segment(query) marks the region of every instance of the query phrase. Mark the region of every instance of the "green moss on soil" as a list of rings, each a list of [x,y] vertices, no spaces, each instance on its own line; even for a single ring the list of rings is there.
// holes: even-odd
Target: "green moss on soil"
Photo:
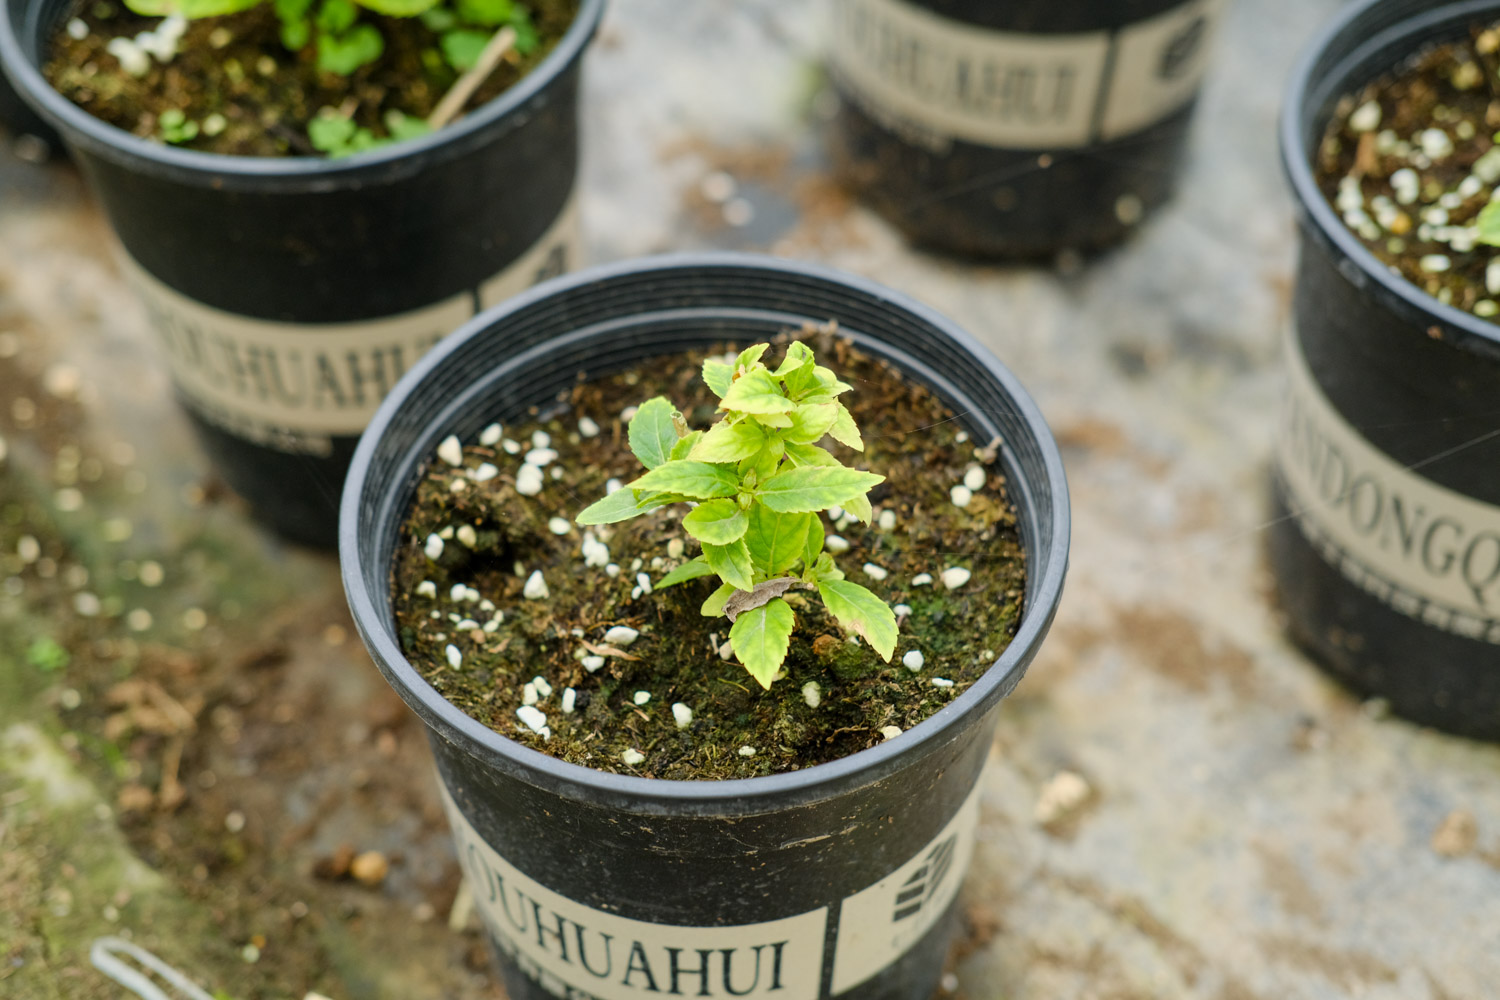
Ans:
[[[716,401],[699,379],[701,353],[654,360],[648,369],[578,385],[554,412],[505,428],[505,439],[521,445],[522,454],[468,442],[465,469],[492,462],[500,475],[482,483],[438,460],[424,474],[393,568],[394,613],[405,652],[442,695],[503,735],[565,760],[603,770],[674,779],[724,779],[789,771],[845,756],[882,742],[882,727],[910,728],[949,703],[985,672],[1013,636],[1023,608],[1024,566],[1013,510],[992,451],[976,449],[944,403],[894,370],[833,340],[815,345],[822,360],[856,388],[846,399],[867,443],[862,457],[832,444],[844,462],[888,477],[870,496],[876,508],[897,515],[892,531],[851,523],[837,530],[852,546],[837,559],[846,574],[890,603],[911,606],[891,664],[843,632],[806,591],[787,594],[798,618],[782,679],[764,692],[737,662],[718,655],[730,623],[700,616],[698,607],[718,583],[713,576],[633,598],[637,571],[657,580],[698,551],[680,526],[681,505],[598,530],[619,575],[583,565],[582,531],[570,520],[615,478],[628,481],[641,471],[628,446],[622,411],[657,394],[667,395],[697,429],[712,423]],[[537,430],[547,434],[558,457],[540,494],[530,498],[515,491],[515,476]],[[545,740],[516,720],[525,685],[540,675],[554,690],[536,706],[547,716],[551,737]],[[580,662],[615,624],[635,628],[641,637],[592,674]],[[950,491],[974,464],[983,464],[987,482],[965,509],[952,505]],[[542,571],[551,595],[538,601],[522,597],[524,581],[536,569]],[[970,582],[949,592],[937,578],[949,566],[972,570]],[[478,602],[452,596],[455,585],[473,589],[500,611],[500,622]],[[422,549],[431,532],[447,538],[440,558],[429,560]],[[693,709],[692,725],[679,730],[670,707],[680,701]],[[598,437],[583,438],[576,428],[585,415],[602,428]],[[577,710],[565,715],[559,702],[568,686],[577,691]],[[902,656],[915,649],[926,659],[919,672],[903,667]],[[810,707],[802,691],[810,681],[821,687],[821,704]],[[629,748],[645,754],[643,763],[626,767],[620,755]],[[444,651],[450,643],[463,654],[460,668],[450,668]],[[555,535],[548,523],[557,516],[569,520],[568,534]],[[861,571],[866,562],[889,570],[883,581]],[[465,524],[476,532],[473,549],[457,538]],[[435,585],[436,597],[417,593],[424,580]],[[924,572],[934,578],[930,586],[911,583]],[[637,691],[650,692],[646,705],[633,703]]]
[[[161,19],[140,17],[115,0],[78,0],[71,14],[90,28],[84,39],[73,39],[64,29],[70,18],[60,18],[44,74],[57,90],[97,118],[145,138],[161,138],[160,113],[175,108],[199,124],[213,114],[223,115],[226,128],[214,137],[202,132],[184,147],[215,153],[254,156],[318,155],[307,139],[307,125],[323,107],[352,110],[353,121],[385,137],[384,114],[392,110],[425,119],[458,76],[437,55],[437,37],[416,18],[389,18],[361,11],[385,37],[385,55],[346,77],[317,71],[311,48],[291,53],[279,42],[280,24],[269,3],[237,14],[191,21],[174,60],[164,65],[154,61],[144,77],[131,77],[106,50],[109,41],[153,28]],[[511,87],[546,57],[577,16],[578,0],[529,0],[541,43],[531,55],[510,54],[469,101],[467,107],[475,108]]]

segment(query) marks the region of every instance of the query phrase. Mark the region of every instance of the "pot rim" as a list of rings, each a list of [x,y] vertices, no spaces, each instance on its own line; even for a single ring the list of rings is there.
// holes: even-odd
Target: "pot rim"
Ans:
[[[1413,55],[1431,36],[1457,23],[1500,12],[1497,0],[1450,0],[1440,6],[1416,10],[1391,25],[1368,33],[1359,22],[1379,7],[1415,6],[1408,0],[1359,0],[1347,4],[1319,31],[1301,53],[1289,80],[1278,126],[1283,171],[1293,191],[1302,232],[1342,259],[1339,271],[1358,287],[1370,288],[1385,305],[1423,329],[1423,336],[1440,336],[1443,341],[1492,357],[1500,357],[1500,326],[1443,303],[1399,275],[1393,273],[1351,232],[1318,188],[1313,169],[1307,131],[1318,111],[1309,97],[1348,94],[1372,81],[1381,71],[1355,79],[1352,64],[1366,51],[1413,40],[1403,50]],[[1346,50],[1330,65],[1324,65],[1330,50],[1342,45]],[[1328,121],[1319,122],[1318,138]]]
[[[549,86],[577,64],[599,26],[606,0],[581,0],[575,19],[547,57],[512,87],[463,118],[425,136],[338,160],[312,156],[267,157],[220,154],[179,148],[145,139],[95,117],[57,92],[25,54],[11,22],[16,8],[31,22],[45,0],[1,0],[9,5],[0,9],[0,71],[9,76],[17,93],[72,144],[128,170],[191,185],[237,190],[248,189],[298,193],[358,188],[375,183],[386,183],[426,168],[430,162],[451,159],[470,149],[498,139],[524,119],[520,112]]]
[[[660,255],[591,268],[553,279],[476,316],[430,351],[404,375],[380,406],[358,445],[342,495],[339,540],[341,571],[354,622],[376,664],[403,699],[436,734],[458,744],[482,762],[521,772],[532,782],[571,797],[629,807],[750,814],[793,802],[805,805],[879,780],[900,767],[909,754],[937,749],[968,718],[982,713],[997,701],[1031,661],[1057,610],[1067,566],[1070,526],[1068,495],[1061,454],[1040,412],[1017,378],[967,331],[929,307],[867,279],[819,265],[746,253],[711,252]],[[381,607],[365,583],[357,538],[361,498],[376,445],[402,405],[433,369],[471,340],[540,300],[615,277],[686,267],[765,270],[801,279],[818,278],[903,310],[943,330],[1010,395],[1031,433],[1051,490],[1053,534],[1047,550],[1038,552],[1045,567],[1010,644],[987,672],[954,701],[895,738],[837,760],[774,775],[716,781],[660,779],[617,774],[569,763],[509,740],[461,711],[441,696],[404,656],[394,635],[389,608]]]

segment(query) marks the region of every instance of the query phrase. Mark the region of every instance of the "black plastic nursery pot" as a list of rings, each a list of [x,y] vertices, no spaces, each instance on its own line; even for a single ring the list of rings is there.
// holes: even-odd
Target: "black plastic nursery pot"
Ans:
[[[1067,559],[1069,514],[1060,456],[1041,416],[1016,379],[969,335],[935,312],[872,283],[804,264],[736,255],[703,255],[636,262],[557,279],[477,318],[437,348],[403,379],[374,418],[355,456],[344,495],[340,542],[344,580],[355,621],[380,670],[428,727],[460,859],[491,936],[510,997],[650,997],[925,998],[934,990],[955,922],[955,894],[973,848],[979,805],[977,780],[988,751],[998,703],[1020,679],[1047,631],[1059,600]],[[837,761],[789,773],[731,781],[670,781],[613,774],[573,765],[511,742],[457,710],[434,691],[402,654],[391,615],[391,566],[400,527],[422,469],[444,436],[470,439],[490,422],[521,417],[531,405],[548,406],[579,377],[627,370],[668,354],[727,342],[748,344],[830,318],[862,351],[891,362],[944,397],[976,441],[997,436],[1029,566],[1023,617],[1011,645],[980,680],[939,713],[888,742]]]
[[[41,47],[70,8],[69,0],[6,0],[8,17],[0,19],[0,56],[17,90],[61,133],[119,237],[121,264],[139,294],[172,373],[175,389],[221,475],[264,521],[292,539],[332,547],[337,533],[338,493],[359,435],[384,394],[423,352],[478,311],[575,265],[579,250],[574,185],[578,159],[577,106],[581,59],[601,16],[604,0],[583,0],[573,25],[542,64],[502,95],[433,135],[346,159],[237,157],[177,149],[137,137],[96,119],[55,92],[40,74]]]
[[[1171,197],[1183,160],[1192,110],[1208,60],[1212,32],[1226,4],[1221,0],[1034,0],[996,4],[985,0],[836,0],[830,71],[842,103],[830,135],[833,156],[844,181],[916,243],[935,249],[986,257],[1033,257],[1102,247],[1121,240],[1152,210]]]
[[[0,69],[0,126],[6,129],[13,138],[32,136],[46,144],[48,153],[60,150],[60,141],[54,131],[42,121],[18,95],[5,76],[4,72]]]
[[[1315,185],[1311,160],[1340,96],[1356,92],[1426,44],[1462,37],[1477,21],[1500,19],[1500,3],[1380,0],[1349,5],[1315,43],[1294,76],[1282,122],[1283,161],[1299,207],[1301,249],[1286,353],[1290,385],[1280,424],[1273,478],[1275,521],[1269,536],[1270,557],[1292,633],[1328,670],[1358,692],[1384,697],[1401,716],[1453,732],[1489,739],[1500,738],[1500,406],[1500,328],[1438,301],[1389,271],[1350,233]]]

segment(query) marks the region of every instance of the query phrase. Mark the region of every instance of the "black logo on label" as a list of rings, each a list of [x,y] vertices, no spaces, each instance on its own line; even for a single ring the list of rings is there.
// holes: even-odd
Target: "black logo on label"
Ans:
[[[1204,43],[1208,25],[1206,17],[1199,16],[1170,39],[1162,52],[1157,71],[1159,78],[1163,80],[1174,80],[1185,74]]]
[[[893,922],[898,922],[916,914],[933,898],[952,866],[957,840],[957,834],[953,834],[930,851],[919,868],[910,876],[896,897]]]

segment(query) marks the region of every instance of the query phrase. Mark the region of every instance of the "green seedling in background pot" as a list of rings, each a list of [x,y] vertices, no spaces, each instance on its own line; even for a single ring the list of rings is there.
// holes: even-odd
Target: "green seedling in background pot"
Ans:
[[[760,360],[770,346],[762,343],[742,351],[733,364],[711,359],[703,362],[703,380],[719,398],[723,416],[706,431],[689,429],[684,418],[664,396],[643,402],[629,423],[629,444],[648,472],[578,514],[580,526],[620,522],[669,504],[691,504],[682,521],[684,530],[699,542],[703,553],[673,570],[654,586],[658,589],[716,574],[722,583],[702,605],[703,615],[730,619],[730,645],[741,663],[768,690],[785,660],[795,620],[792,607],[782,596],[792,589],[815,590],[840,626],[863,637],[888,662],[894,650],[898,631],[893,610],[869,590],[846,579],[824,546],[825,532],[819,513],[837,507],[868,524],[872,513],[867,493],[885,477],[847,467],[818,443],[826,437],[857,451],[864,451],[860,432],[838,397],[852,388],[816,362],[811,348],[795,341],[774,371]]]

